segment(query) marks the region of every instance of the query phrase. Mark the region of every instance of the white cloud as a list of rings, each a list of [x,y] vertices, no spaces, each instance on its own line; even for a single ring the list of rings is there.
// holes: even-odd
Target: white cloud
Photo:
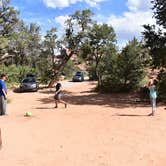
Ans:
[[[122,17],[121,15],[120,17],[113,15],[110,16],[107,23],[112,25],[114,28],[117,34],[118,38],[126,39],[130,39],[134,37],[140,37],[141,35],[142,30],[143,32],[143,27],[141,27],[145,24],[155,24],[155,20],[156,19],[152,18],[152,12],[150,11],[138,11],[136,12],[125,12]]]
[[[3,3],[4,2],[0,1],[0,7],[2,7]]]
[[[88,4],[89,6],[94,7],[98,7],[98,4],[103,1],[107,1],[105,0],[43,0],[43,2],[47,7],[56,8],[63,8],[68,7],[72,4],[75,4],[79,2],[84,2]]]
[[[65,30],[64,26],[65,28],[65,21],[70,17],[67,15],[62,15],[57,17],[56,18],[55,16],[54,21],[61,26],[58,27],[58,36],[60,40],[61,38],[64,34]]]
[[[155,19],[151,16],[153,16],[153,12],[151,9],[152,6],[150,2],[152,0],[127,0],[126,4],[128,8],[128,11],[124,12],[119,16],[112,14],[109,16],[105,16],[100,14],[95,16],[95,21],[96,19],[98,23],[107,23],[113,26],[117,35],[118,44],[120,45],[120,48],[125,45],[125,43],[129,40],[131,40],[134,36],[138,38],[139,39],[141,39],[141,32],[143,31],[143,27],[141,27],[145,24],[155,24]],[[89,5],[97,7],[97,5],[101,2],[106,0],[68,0],[66,4],[68,5],[76,3],[79,1],[83,2],[84,1]],[[66,15],[63,16],[59,16],[55,18],[55,22],[60,24],[61,26],[61,31],[63,27],[64,29],[64,24],[65,20],[69,17]],[[45,1],[49,2],[48,1],[56,3],[55,7],[57,7],[59,2],[60,3],[62,8],[64,2],[60,1],[46,0],[42,0]]]
[[[70,6],[70,4],[74,4],[80,1],[83,1],[81,0],[43,0],[44,4],[48,7],[55,8],[62,8]]]
[[[70,17],[67,15],[63,15],[65,16],[61,16],[55,17],[55,22],[59,24],[63,27],[64,27],[65,23],[65,21]]]
[[[146,11],[150,9],[151,7],[152,9],[152,5],[150,0],[128,0],[127,3],[127,5],[130,11],[140,11],[141,10],[142,11]]]
[[[103,15],[97,15],[97,17],[95,18],[98,22],[99,23],[107,23],[113,26],[114,29],[116,33],[118,41],[118,43],[120,46],[120,47],[124,46],[125,42],[132,39],[134,37],[138,37],[136,38],[141,39],[141,33],[143,30],[143,25],[146,24],[155,24],[155,20],[153,17],[153,11],[151,10],[151,6],[152,8],[150,1],[152,0],[128,0],[126,4],[127,6],[129,11],[124,12],[121,16],[119,16],[112,14],[108,17],[107,17]]]
[[[89,6],[94,7],[98,7],[96,8],[100,7],[97,5],[101,2],[106,1],[108,0],[85,0],[85,1]]]

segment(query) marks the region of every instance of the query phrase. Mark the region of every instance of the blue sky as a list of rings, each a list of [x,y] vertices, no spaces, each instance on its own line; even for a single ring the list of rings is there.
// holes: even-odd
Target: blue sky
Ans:
[[[128,40],[131,40],[134,36],[141,40],[141,31],[143,31],[142,25],[147,24],[155,24],[155,21],[153,17],[152,19],[153,13],[151,9],[151,5],[150,0],[11,0],[11,4],[17,8],[20,12],[20,17],[27,23],[31,23],[31,22],[39,24],[41,27],[41,29],[43,36],[45,32],[52,27],[58,27],[61,32],[64,26],[64,22],[68,15],[73,14],[77,10],[89,9],[93,11],[95,15],[94,18],[96,20],[100,23],[105,23],[109,24],[113,26],[117,35],[118,44],[120,48],[124,46]]]

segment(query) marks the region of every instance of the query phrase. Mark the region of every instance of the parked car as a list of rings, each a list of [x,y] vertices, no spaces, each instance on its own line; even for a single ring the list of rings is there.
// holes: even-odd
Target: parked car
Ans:
[[[73,82],[80,82],[84,81],[84,73],[81,71],[77,71],[73,77],[73,79],[72,77]]]
[[[35,77],[31,77],[29,76],[27,77],[26,77],[21,81],[20,86],[20,90],[21,92],[28,91],[34,91],[35,92],[36,90],[37,92],[39,87]]]

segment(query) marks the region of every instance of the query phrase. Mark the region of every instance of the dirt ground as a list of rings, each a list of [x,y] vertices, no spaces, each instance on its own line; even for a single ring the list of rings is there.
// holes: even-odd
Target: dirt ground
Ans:
[[[9,97],[11,102],[8,106],[8,116],[0,117],[0,127],[2,131],[3,145],[2,149],[0,151],[0,166],[166,166],[166,111],[164,106],[158,106],[156,117],[152,117],[146,116],[151,112],[151,107],[147,104],[135,103],[132,97],[125,95],[97,94],[90,91],[95,87],[95,83],[91,82],[76,83],[66,82],[64,83],[65,93],[65,99],[69,104],[66,110],[62,104],[57,110],[54,107],[53,97],[54,93],[49,89],[43,89],[36,93],[19,93],[9,92]],[[32,117],[23,117],[26,111],[31,111],[33,115]]]

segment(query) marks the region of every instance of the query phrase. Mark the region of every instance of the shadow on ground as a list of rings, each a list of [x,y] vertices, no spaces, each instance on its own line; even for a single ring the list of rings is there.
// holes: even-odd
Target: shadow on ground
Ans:
[[[149,114],[145,115],[135,114],[116,114],[111,116],[115,116],[126,117],[147,117],[148,116],[149,118]]]
[[[105,94],[97,93],[90,91],[86,91],[78,93],[74,93],[67,91],[65,91],[65,94],[63,98],[68,104],[77,105],[94,105],[118,108],[134,107],[150,107],[150,103],[146,101],[147,102],[140,102],[137,97],[133,94]],[[37,100],[39,101],[43,104],[53,103],[54,102],[53,95],[54,97],[54,92],[51,92],[45,91],[40,93],[47,93],[52,94],[52,96],[47,98],[41,98]]]

